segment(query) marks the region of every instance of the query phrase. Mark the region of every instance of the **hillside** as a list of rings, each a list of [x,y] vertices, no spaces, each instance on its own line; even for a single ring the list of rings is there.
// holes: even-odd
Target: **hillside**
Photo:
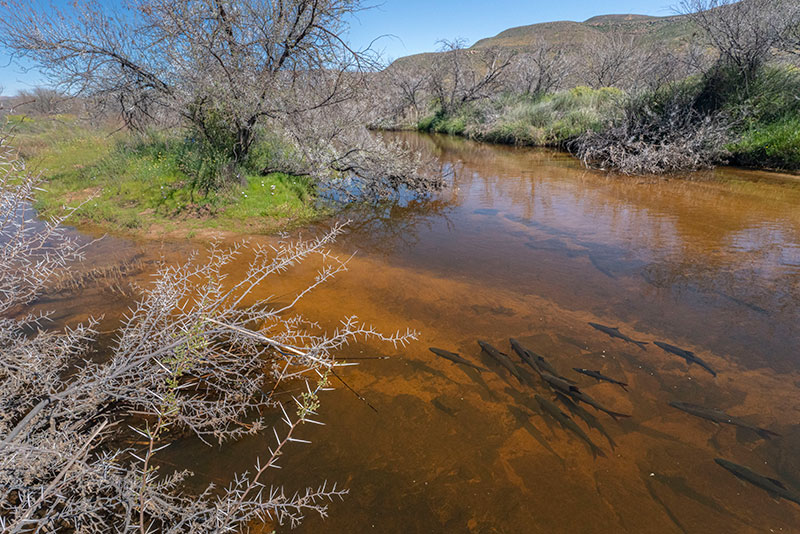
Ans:
[[[553,44],[568,47],[575,47],[590,41],[596,36],[611,32],[633,37],[647,43],[655,43],[671,48],[680,47],[692,34],[691,27],[686,17],[681,15],[662,17],[630,14],[596,16],[582,22],[560,21],[541,23],[510,28],[494,36],[479,40],[470,48],[477,49],[491,47],[500,47],[523,51],[541,39]],[[417,63],[430,61],[435,53],[424,53],[397,59],[398,64],[413,62]]]

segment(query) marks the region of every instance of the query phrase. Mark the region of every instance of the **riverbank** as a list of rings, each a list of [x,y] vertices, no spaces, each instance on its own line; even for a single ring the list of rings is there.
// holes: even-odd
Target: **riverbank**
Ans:
[[[717,110],[702,110],[708,82],[700,78],[687,79],[657,90],[634,95],[609,87],[597,89],[582,87],[541,95],[505,94],[479,102],[471,102],[449,110],[435,108],[417,122],[407,122],[394,125],[394,129],[450,134],[478,141],[529,147],[554,147],[568,150],[588,164],[600,168],[613,168],[627,174],[667,173],[689,171],[725,163],[746,168],[797,173],[800,169],[800,121],[795,89],[800,86],[800,75],[796,69],[776,68],[763,74],[747,98],[737,94],[715,95]]]
[[[15,146],[31,171],[42,176],[47,181],[35,197],[35,207],[44,217],[56,215],[66,206],[81,206],[71,219],[71,224],[83,227],[100,227],[103,231],[121,235],[148,237],[198,237],[216,235],[268,234],[301,226],[330,214],[317,202],[315,184],[310,178],[278,173],[263,175],[231,170],[238,175],[221,187],[205,188],[201,179],[220,169],[211,167],[181,131],[166,134],[136,135],[111,124],[92,126],[72,116],[60,115],[46,118],[9,117],[9,125]]]
[[[592,89],[587,87],[577,87],[566,91],[543,95],[506,95],[491,101],[469,104],[448,112],[439,109],[410,127],[423,132],[456,135],[479,141],[520,146],[567,148],[570,141],[588,130],[599,130],[605,122],[613,118],[623,94],[620,90],[613,88]]]

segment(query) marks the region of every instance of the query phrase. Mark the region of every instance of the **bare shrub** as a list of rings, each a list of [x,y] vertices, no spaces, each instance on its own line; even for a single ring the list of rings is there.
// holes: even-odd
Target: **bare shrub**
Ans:
[[[392,64],[372,78],[371,83],[374,92],[379,99],[380,104],[374,111],[375,117],[372,123],[385,127],[393,127],[405,124],[416,124],[426,111],[429,101],[429,95],[428,91],[432,73],[431,69],[417,63],[405,62],[397,62]]]
[[[665,94],[649,94],[632,98],[626,105],[622,116],[606,128],[596,132],[586,132],[571,143],[570,148],[586,166],[603,169],[612,169],[625,174],[658,174],[678,172],[708,168],[725,161],[727,153],[724,147],[730,139],[730,127],[724,116],[700,113],[693,108],[691,96],[678,91]]]
[[[718,52],[723,66],[735,68],[740,74],[746,84],[751,83],[764,65],[770,58],[776,48],[795,49],[797,32],[800,25],[800,6],[795,0],[684,0],[681,4],[682,9],[698,27],[703,30],[709,42]]]
[[[19,92],[14,100],[21,104],[17,106],[17,111],[37,115],[51,115],[61,113],[70,109],[70,99],[65,95],[55,90],[42,87],[37,87],[30,90],[24,90]]]
[[[430,80],[430,92],[445,113],[451,112],[466,104],[494,96],[503,86],[503,77],[512,60],[514,53],[498,48],[481,48],[477,49],[467,48],[464,40],[441,40],[440,53],[436,57],[432,67],[432,74]]]
[[[226,268],[245,251],[241,244],[226,248],[215,246],[177,266],[163,266],[117,332],[107,360],[97,363],[88,356],[97,343],[94,321],[62,332],[45,330],[43,318],[10,315],[13,308],[28,303],[80,249],[54,224],[31,226],[26,203],[37,181],[6,151],[0,153],[1,254],[0,259],[0,531],[11,533],[51,531],[199,533],[245,532],[252,521],[265,520],[295,526],[309,513],[326,514],[328,501],[342,497],[347,491],[326,482],[295,493],[270,484],[270,475],[292,442],[304,442],[305,427],[315,422],[320,393],[330,388],[339,348],[356,339],[378,339],[400,346],[415,338],[413,331],[386,336],[349,316],[331,333],[293,311],[295,304],[318,286],[346,269],[346,263],[331,255],[327,247],[342,230],[340,226],[311,241],[285,241],[274,247],[257,247],[242,279],[227,279]],[[222,443],[263,432],[270,441],[251,471],[237,475],[227,488],[208,487],[200,493],[189,493],[184,483],[191,472],[166,472],[155,462],[159,452],[180,434],[189,432],[205,442]],[[299,263],[314,259],[321,265],[314,279],[281,306],[251,301],[255,292]],[[270,393],[289,380],[299,384],[304,392],[285,403]],[[281,417],[275,427],[267,422],[276,411]],[[120,445],[133,434],[139,445]]]
[[[637,64],[637,47],[633,38],[619,33],[598,34],[597,38],[585,44],[581,53],[583,73],[591,87],[596,88],[625,85]]]
[[[566,78],[572,74],[576,66],[575,55],[569,53],[563,46],[555,45],[540,39],[531,45],[530,49],[515,56],[509,70],[507,85],[513,92],[524,94],[539,95],[554,91],[561,88]]]
[[[17,157],[16,151],[8,145],[6,135],[0,135],[0,274],[0,314],[8,313],[18,307],[27,304],[34,299],[48,280],[56,273],[64,269],[68,263],[80,257],[81,248],[75,240],[65,237],[61,224],[69,214],[47,221],[38,220],[30,206],[34,192],[41,184],[39,177],[26,173],[24,161]]]

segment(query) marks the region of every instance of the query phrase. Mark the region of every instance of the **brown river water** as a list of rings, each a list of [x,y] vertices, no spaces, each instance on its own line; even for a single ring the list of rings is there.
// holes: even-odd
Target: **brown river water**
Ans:
[[[395,134],[440,162],[452,173],[452,185],[430,201],[399,206],[352,210],[350,230],[333,248],[344,257],[356,252],[348,270],[299,305],[302,312],[333,329],[341,317],[353,314],[387,332],[409,327],[419,332],[419,340],[403,350],[377,344],[352,345],[341,357],[391,356],[340,370],[344,379],[376,408],[377,413],[342,387],[324,397],[320,415],[328,426],[304,429],[301,436],[314,442],[292,448],[275,480],[294,490],[326,480],[342,483],[352,491],[343,502],[332,503],[328,519],[309,517],[297,532],[660,533],[800,532],[800,506],[740,481],[713,461],[720,456],[781,480],[800,494],[800,178],[726,168],[672,180],[610,176],[585,170],[568,155],[550,151],[490,146],[447,137]],[[532,385],[522,385],[478,348],[480,338],[511,354],[509,336],[543,356],[601,404],[632,416],[618,421],[587,407],[597,420],[593,428],[574,418],[605,456],[595,457],[587,445],[543,412],[533,395],[553,398],[543,383],[526,372]],[[175,443],[164,457],[169,463],[193,468],[199,482],[229,480],[231,471],[249,469],[270,442],[261,436],[218,449],[190,441]],[[138,243],[107,238],[92,246],[85,267],[161,258],[180,261],[197,242]],[[73,321],[104,312],[107,326],[119,320],[129,302],[107,289],[87,289],[79,295],[58,294],[42,304],[57,307],[61,319]],[[781,435],[767,441],[751,431],[703,420],[668,406],[674,400],[718,408]],[[651,344],[659,340],[693,351],[719,373],[717,377]],[[432,355],[429,345],[451,350],[492,371],[480,373]],[[589,321],[615,326],[633,338],[652,342],[644,350],[590,328]],[[629,384],[628,390],[572,372],[573,367],[594,369]],[[310,268],[290,274],[274,294],[308,280]],[[140,284],[148,280],[144,273],[132,275]]]

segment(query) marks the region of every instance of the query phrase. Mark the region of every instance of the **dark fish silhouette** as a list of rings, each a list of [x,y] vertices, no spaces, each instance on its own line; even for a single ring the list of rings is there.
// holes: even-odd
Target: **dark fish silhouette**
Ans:
[[[535,398],[541,408],[560,424],[565,430],[569,430],[590,446],[593,455],[606,457],[605,453],[591,441],[589,437],[574,421],[552,402],[536,394]]]
[[[517,340],[513,338],[508,338],[513,351],[517,353],[518,356],[538,374],[540,371],[538,367],[535,362],[535,357],[533,352],[521,345]]]
[[[572,368],[577,372],[596,379],[596,380],[608,382],[612,384],[619,385],[623,390],[627,391],[628,384],[614,379],[606,376],[595,370],[589,370],[581,368]]]
[[[774,498],[780,498],[800,504],[800,496],[788,490],[781,481],[761,475],[753,471],[746,467],[724,459],[716,458],[715,462],[732,473],[737,477],[766,491]]]
[[[621,333],[617,327],[611,327],[603,325],[597,323],[589,322],[588,324],[594,328],[608,335],[613,338],[617,338],[627,342],[632,343],[638,346],[643,350],[647,349],[643,346],[649,343],[646,342],[634,340],[626,335]]]
[[[741,419],[731,416],[720,410],[682,402],[670,402],[669,405],[673,407],[695,416],[718,423],[728,424],[747,429],[752,430],[764,439],[770,439],[773,437],[779,437],[780,435],[769,430],[752,425]]]
[[[460,356],[459,354],[433,347],[430,347],[429,350],[438,356],[442,357],[455,363],[471,367],[480,371],[489,371],[485,368],[472,363]]]
[[[523,384],[523,378],[519,371],[507,354],[503,353],[485,341],[479,340],[477,342],[483,351],[485,352],[509,371],[512,375],[516,377],[519,382]]]
[[[542,377],[556,392],[560,392],[569,396],[575,400],[582,402],[592,407],[609,415],[615,419],[619,417],[629,418],[631,415],[615,412],[604,407],[591,397],[582,391],[575,385],[569,383],[562,378],[543,373]]]
[[[547,373],[551,374],[555,376],[562,377],[556,370],[545,358],[540,355],[534,353],[533,355],[535,363],[539,369],[539,373]],[[568,381],[568,379],[564,379]]]
[[[693,352],[662,342],[657,341],[653,343],[665,351],[684,358],[690,366],[693,362],[703,368],[715,377],[718,375],[708,364],[698,357]]]
[[[571,395],[576,392],[580,391],[578,386],[569,382],[563,378],[542,372],[541,376],[551,387],[555,391],[559,391],[566,394]]]
[[[543,357],[524,347],[514,338],[510,338],[509,340],[513,350],[519,355],[521,359],[533,369],[537,374],[546,373],[562,378],[573,384],[574,382],[564,377],[561,377],[554,367]]]
[[[605,436],[613,450],[616,446],[615,442],[595,416],[579,405],[577,404],[568,396],[557,391],[556,394],[557,398],[567,407],[571,414],[576,415],[586,423],[588,427],[595,429]]]

